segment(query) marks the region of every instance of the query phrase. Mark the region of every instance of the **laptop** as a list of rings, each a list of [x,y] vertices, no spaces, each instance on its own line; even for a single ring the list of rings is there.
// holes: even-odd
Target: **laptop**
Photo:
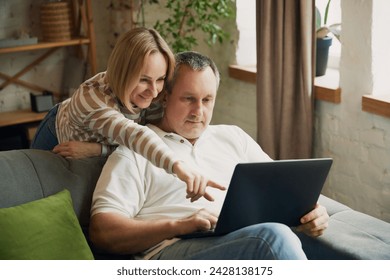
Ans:
[[[199,232],[178,236],[183,239],[218,235],[222,235],[250,225],[268,222],[276,222],[285,224],[291,227],[300,225],[300,218],[312,210],[317,202],[333,161],[331,158],[317,158],[312,159],[278,160],[270,162],[248,163],[241,163],[236,165],[230,183],[216,226],[212,231]]]

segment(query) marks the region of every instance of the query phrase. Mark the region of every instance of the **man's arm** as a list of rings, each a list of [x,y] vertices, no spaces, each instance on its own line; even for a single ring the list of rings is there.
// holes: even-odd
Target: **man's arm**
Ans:
[[[217,219],[218,218],[204,210],[201,210],[189,217],[181,219],[163,219],[147,221],[132,219],[120,214],[112,213],[99,213],[91,217],[90,226],[90,237],[92,242],[97,246],[113,253],[122,254],[134,254],[139,253],[148,249],[167,239],[171,239],[177,236],[191,233],[197,231],[209,230],[215,226]]]

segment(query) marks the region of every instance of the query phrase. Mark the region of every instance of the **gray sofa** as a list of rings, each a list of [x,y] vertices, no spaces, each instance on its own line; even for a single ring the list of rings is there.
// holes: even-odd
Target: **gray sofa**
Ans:
[[[93,158],[81,160],[68,160],[47,151],[27,150],[0,151],[0,208],[7,208],[43,198],[56,193],[65,188],[69,190],[72,197],[74,209],[84,234],[88,241],[89,210],[91,202],[91,198],[94,187],[106,158]],[[326,207],[331,218],[328,229],[323,236],[314,239],[302,234],[297,233],[301,240],[305,251],[309,259],[390,259],[390,224],[375,218],[356,211],[322,195],[319,202]],[[100,259],[131,259],[131,256],[113,255],[98,250],[89,243],[95,258]]]

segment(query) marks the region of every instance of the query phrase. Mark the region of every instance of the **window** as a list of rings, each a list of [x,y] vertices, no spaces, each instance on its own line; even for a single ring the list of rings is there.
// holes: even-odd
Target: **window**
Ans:
[[[372,95],[385,97],[389,102],[390,98],[390,87],[389,83],[390,63],[390,52],[387,50],[390,43],[390,38],[388,35],[388,13],[390,10],[390,1],[373,1],[372,6],[373,11],[372,14],[371,46],[372,50],[372,65],[371,63],[373,78],[373,84]]]
[[[237,50],[236,57],[238,65],[252,66],[256,65],[256,27],[256,0],[237,0],[236,3],[237,10],[236,19],[237,23],[237,27],[239,31],[239,37]]]
[[[256,28],[256,0],[236,0],[236,4],[237,14],[236,19],[239,32],[239,37],[236,55],[237,65],[231,65],[229,68],[229,76],[246,82],[256,83]],[[339,41],[335,39],[332,47],[330,53],[328,68],[336,68],[332,71],[326,71],[332,75],[325,75],[327,76],[325,81],[318,81],[322,87],[327,90],[320,95],[316,93],[316,98],[339,104],[341,99],[340,96],[341,92],[339,88],[338,68],[341,50],[341,45]],[[328,13],[328,22],[329,24],[341,22],[341,11],[340,0],[333,0],[331,3],[330,10]],[[319,5],[318,9],[324,11],[328,0],[317,0]]]
[[[341,52],[341,44],[339,40],[333,36],[333,33],[328,35],[334,37],[332,41],[332,45],[329,50],[328,68],[339,69],[339,64]],[[341,5],[340,0],[331,0],[329,7],[328,14],[326,26],[331,26],[329,25],[340,23],[342,22],[341,13]],[[316,6],[320,12],[322,18],[321,22],[321,26],[325,25],[324,24],[324,18],[326,7],[328,0],[316,0]]]
[[[254,27],[256,26],[256,0],[236,0],[237,11],[237,15],[236,19],[239,32],[239,38],[236,56],[238,65],[252,66],[256,64],[256,31]],[[328,67],[331,68],[338,69],[341,51],[341,43],[335,37],[330,48]],[[328,26],[335,23],[341,23],[341,9],[340,0],[332,0],[329,7],[327,22]],[[316,5],[322,16],[324,16],[326,7],[328,0],[316,0]],[[324,20],[322,17],[322,25]]]

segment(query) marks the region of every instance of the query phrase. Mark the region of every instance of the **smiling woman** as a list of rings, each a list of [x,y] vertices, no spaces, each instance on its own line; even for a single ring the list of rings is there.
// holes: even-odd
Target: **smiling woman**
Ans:
[[[155,52],[146,56],[143,69],[138,83],[135,88],[128,87],[128,91],[129,99],[130,103],[142,109],[148,108],[152,102],[159,94],[163,88],[166,75],[167,63],[166,58],[159,52]]]
[[[146,136],[151,143],[156,142],[153,138],[148,129],[138,124],[147,121],[147,115],[154,115],[161,110],[157,103],[152,102],[162,89],[165,78],[169,78],[172,74],[174,63],[174,57],[167,44],[154,29],[138,28],[125,33],[118,41],[110,56],[107,66],[107,71],[98,74],[83,83],[73,95],[72,97],[55,106],[42,123],[32,143],[33,148],[52,150],[63,156],[70,157],[85,157],[101,155],[100,145],[105,145],[109,148],[119,144],[124,145],[145,156],[149,152],[139,145],[140,135]],[[173,157],[169,156],[167,162],[159,162],[150,158],[156,165],[171,172],[174,161]],[[68,141],[86,142],[78,147],[73,144],[73,150],[69,148]],[[163,145],[155,151],[160,156],[168,151]],[[76,152],[77,148],[81,149]]]

